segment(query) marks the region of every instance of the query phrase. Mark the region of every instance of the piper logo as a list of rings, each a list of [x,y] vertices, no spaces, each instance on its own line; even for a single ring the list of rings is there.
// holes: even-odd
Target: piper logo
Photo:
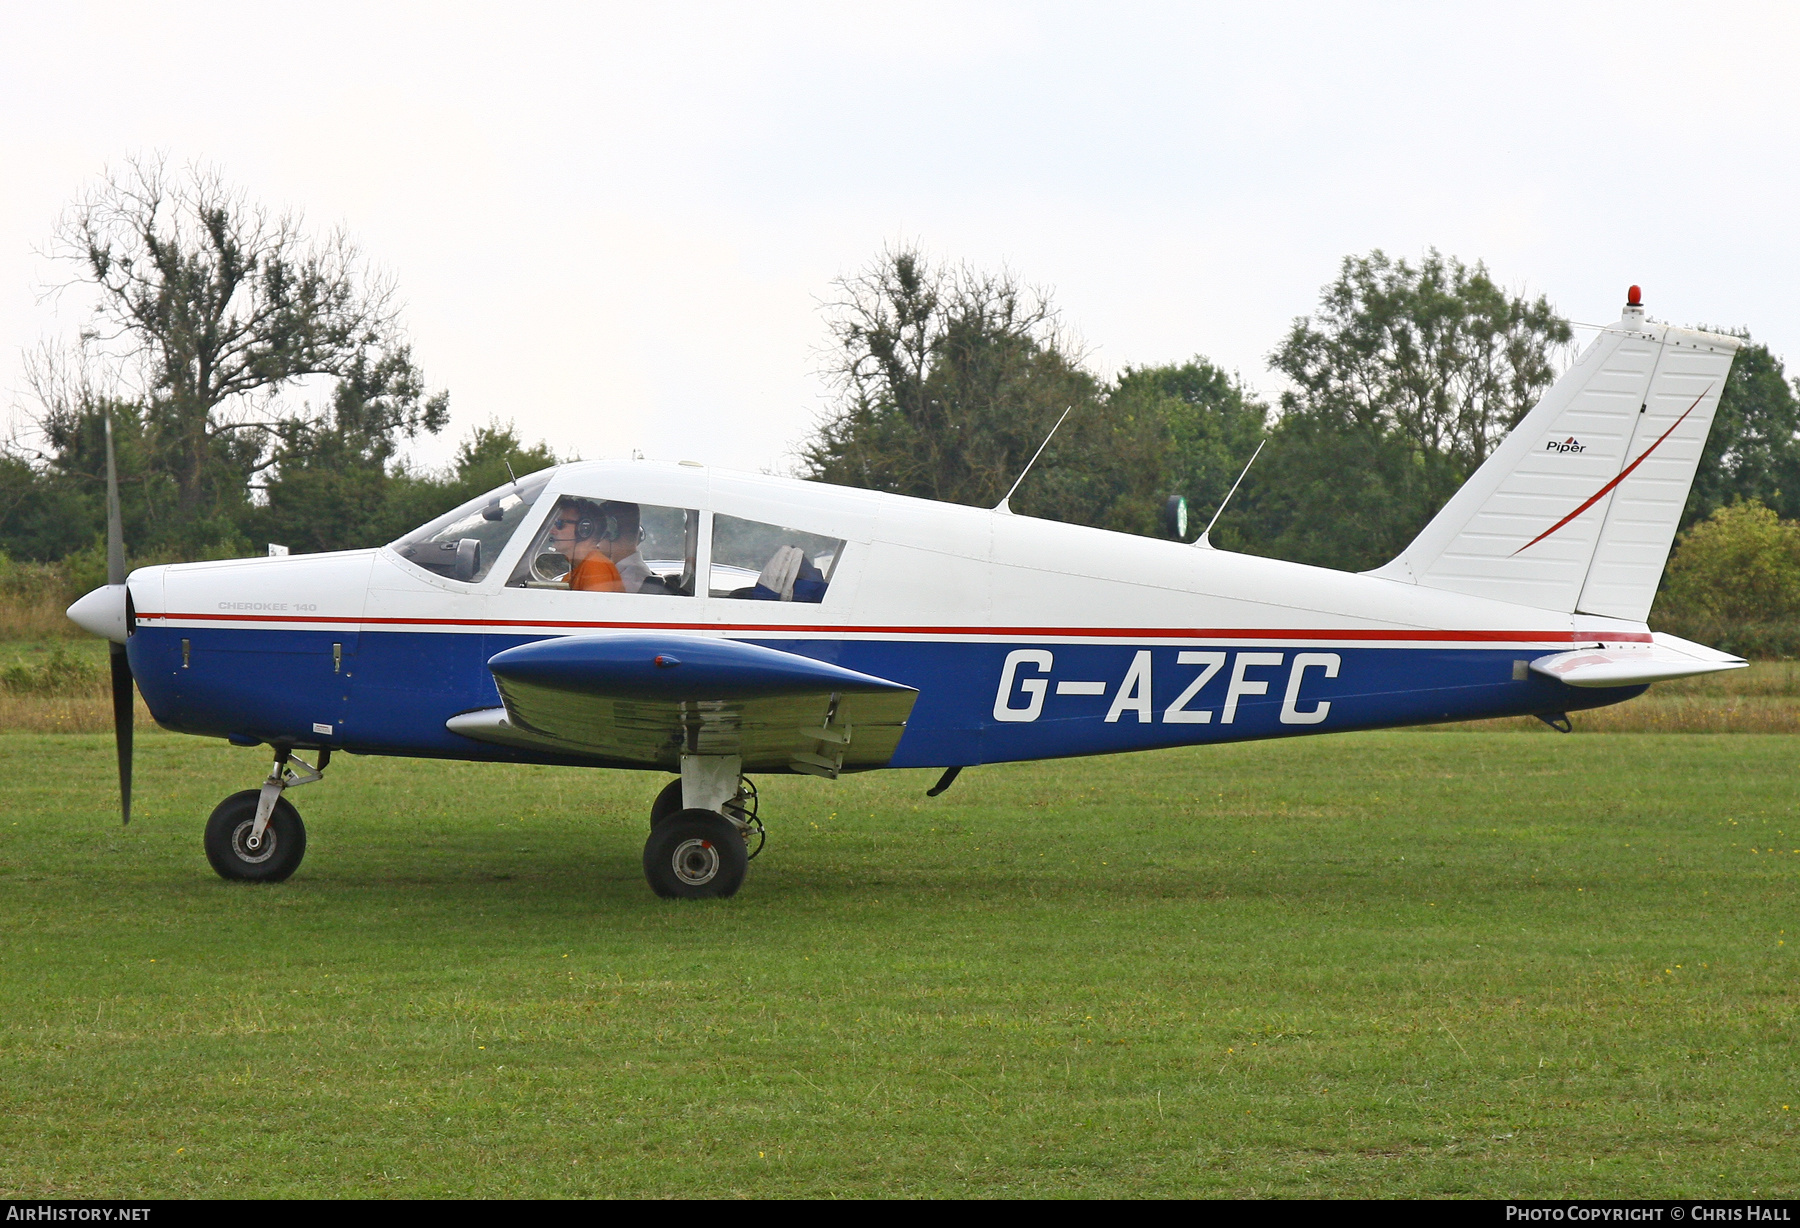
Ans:
[[[1544,450],[1561,453],[1580,453],[1585,451],[1585,445],[1581,444],[1575,437],[1572,436],[1562,441],[1549,440]]]

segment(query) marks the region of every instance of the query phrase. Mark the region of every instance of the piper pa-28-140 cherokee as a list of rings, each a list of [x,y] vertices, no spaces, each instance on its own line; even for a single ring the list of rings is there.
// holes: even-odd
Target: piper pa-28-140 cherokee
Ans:
[[[573,462],[518,479],[381,549],[140,568],[125,577],[115,486],[109,514],[110,583],[70,607],[76,623],[111,640],[124,814],[128,822],[133,679],[159,725],[275,749],[274,767],[261,787],[229,796],[210,817],[204,842],[213,867],[230,880],[281,880],[300,864],[306,832],[284,791],[317,780],[333,752],[678,772],[656,800],[643,864],[653,890],[668,897],[730,896],[764,839],[748,772],[840,773],[880,768],[946,768],[934,795],[968,765],[1530,714],[1567,728],[1566,713],[1631,699],[1653,682],[1743,666],[1743,660],[1648,629],[1645,623],[1738,341],[1647,321],[1634,286],[1629,303],[1396,560],[1358,575],[1108,531],[976,508],[679,463]]]

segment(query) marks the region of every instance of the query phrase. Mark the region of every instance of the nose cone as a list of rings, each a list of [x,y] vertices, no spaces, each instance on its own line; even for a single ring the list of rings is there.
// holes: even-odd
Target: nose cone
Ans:
[[[126,607],[127,587],[124,583],[97,588],[79,599],[66,610],[67,616],[78,625],[93,635],[121,644],[125,643],[127,636]]]

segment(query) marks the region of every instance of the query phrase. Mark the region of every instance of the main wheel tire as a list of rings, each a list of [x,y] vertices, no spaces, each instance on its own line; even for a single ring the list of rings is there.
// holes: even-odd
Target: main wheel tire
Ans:
[[[276,801],[258,849],[248,848],[261,789],[248,789],[229,796],[212,812],[205,830],[204,843],[207,859],[218,874],[227,880],[253,882],[281,882],[293,874],[303,860],[306,846],[306,832],[298,811],[283,797]]]
[[[647,880],[657,895],[670,899],[726,898],[734,894],[743,882],[748,862],[746,842],[736,828],[716,812],[699,809],[679,811],[656,826],[645,844],[644,867]]]
[[[652,830],[662,822],[682,811],[682,781],[677,778],[666,785],[659,793],[653,803],[650,814],[650,823]]]

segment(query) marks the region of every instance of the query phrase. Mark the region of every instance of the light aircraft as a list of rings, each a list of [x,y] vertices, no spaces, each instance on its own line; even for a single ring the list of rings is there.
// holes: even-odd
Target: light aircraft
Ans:
[[[609,461],[566,464],[517,479],[380,549],[148,567],[125,574],[115,483],[109,495],[109,582],[69,608],[77,624],[111,640],[122,803],[129,822],[133,679],[160,726],[275,752],[267,780],[222,801],[205,827],[208,859],[226,879],[280,881],[301,863],[306,832],[285,791],[318,780],[334,752],[678,772],[655,799],[643,862],[651,888],[664,897],[731,896],[765,837],[748,772],[839,774],[879,768],[945,768],[934,796],[970,765],[1531,714],[1567,729],[1567,712],[1622,702],[1656,681],[1740,667],[1744,660],[1646,628],[1646,620],[1738,340],[1648,321],[1635,286],[1620,321],[1605,328],[1401,555],[1376,571],[1354,574],[1159,540],[982,509],[680,463]]]

